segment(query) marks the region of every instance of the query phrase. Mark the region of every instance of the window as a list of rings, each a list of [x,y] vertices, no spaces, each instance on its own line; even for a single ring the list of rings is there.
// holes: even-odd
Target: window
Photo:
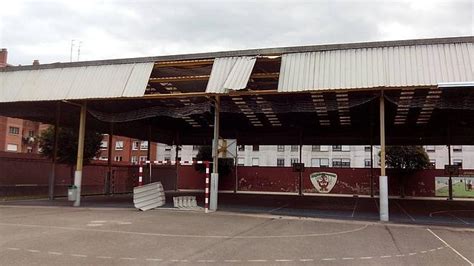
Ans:
[[[122,162],[122,156],[115,156],[114,161],[120,162],[121,160]]]
[[[122,141],[116,141],[115,146],[115,150],[123,150],[124,146],[124,142]]]
[[[320,161],[320,167],[329,167],[329,159],[325,158],[321,158]]]
[[[238,151],[245,151],[245,145],[238,145]]]
[[[27,147],[27,153],[33,153],[33,148],[31,147]]]
[[[105,156],[101,156],[100,158],[99,156],[99,160],[107,161],[108,159],[109,158]]]
[[[342,145],[333,145],[332,148],[333,151],[342,151]]]
[[[285,165],[285,159],[283,158],[277,158],[277,166],[280,167],[284,167]]]
[[[317,152],[321,151],[321,146],[319,145],[312,145],[312,152]]]
[[[259,145],[253,145],[252,148],[253,151],[259,151]]]
[[[435,169],[436,167],[436,160],[434,159],[430,159],[430,163],[429,164],[430,168]]]
[[[140,146],[140,150],[148,150],[148,141],[141,141]]]
[[[463,163],[462,159],[454,159],[453,161],[453,165],[460,166],[458,167],[462,168]]]
[[[164,156],[164,161],[171,161],[171,157],[167,156],[165,158]]]
[[[34,137],[35,135],[35,131],[33,130],[29,130],[28,133],[28,137]]]
[[[291,150],[290,148],[291,152],[297,152],[298,150],[298,145],[291,145]]]
[[[16,144],[7,144],[7,151],[16,151],[14,152],[18,151],[18,145]]]
[[[462,146],[460,145],[455,145],[457,146],[453,146],[453,152],[462,152]]]
[[[237,165],[240,166],[244,166],[244,162],[245,162],[244,158],[239,157],[237,161]]]
[[[285,146],[283,145],[278,145],[277,147],[277,151],[280,152],[284,152],[285,150]]]
[[[425,146],[426,153],[427,152],[435,152],[435,146],[431,145],[432,146]]]
[[[196,151],[199,150],[199,145],[193,145],[192,149],[194,150],[192,151]]]
[[[364,146],[364,151],[367,152],[371,152],[371,146]]]
[[[372,163],[371,160],[372,159],[365,159],[364,161],[364,165],[366,168],[370,168]]]
[[[171,146],[168,145],[165,147],[165,151],[171,151]]]
[[[329,146],[325,145],[321,145],[320,147],[320,151],[329,151]]]
[[[9,127],[9,133],[12,134],[18,135],[20,130],[19,127]]]
[[[252,166],[259,166],[259,158],[252,158]]]
[[[297,158],[291,158],[290,161],[292,166],[294,163],[298,163],[299,161],[299,159]]]
[[[323,158],[312,158],[311,161],[311,167],[329,167],[329,159]]]
[[[139,159],[140,162],[145,162],[147,160],[147,156],[140,156]]]
[[[139,141],[133,141],[132,144],[132,150],[138,150],[140,145]]]
[[[105,150],[107,150],[108,146],[108,142],[106,141],[101,141],[101,144],[100,149]]]
[[[342,151],[350,151],[350,146],[346,145],[342,145]]]
[[[132,156],[131,159],[131,163],[133,164],[137,164],[138,162],[137,156]]]
[[[349,167],[350,167],[350,159],[333,159],[332,162],[332,166],[336,168]]]

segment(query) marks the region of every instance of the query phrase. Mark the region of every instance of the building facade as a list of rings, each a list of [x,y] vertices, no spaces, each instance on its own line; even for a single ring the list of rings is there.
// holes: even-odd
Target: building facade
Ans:
[[[148,150],[148,142],[146,141],[119,136],[112,136],[112,154],[111,158],[114,163],[133,164],[138,164],[138,162],[147,160]],[[103,137],[100,154],[96,159],[103,161],[107,161],[108,157],[109,135],[105,134]],[[150,154],[151,160],[156,160],[157,144],[153,142],[151,144]]]
[[[321,145],[303,145],[301,152],[301,161],[308,167],[338,167],[345,168],[349,167],[358,168],[370,168],[373,161],[374,168],[378,168],[380,159],[379,154],[380,150],[378,146],[374,146],[371,154],[371,146]],[[239,145],[237,148],[237,164],[243,166],[272,166],[291,167],[292,164],[300,161],[300,145]],[[461,145],[457,146],[453,145],[451,151],[452,164],[460,165],[465,169],[474,169],[474,146]],[[447,146],[424,146],[427,153],[434,168],[439,169],[443,169],[448,162],[448,150]],[[172,146],[159,143],[157,146],[157,160],[176,160],[176,146]],[[198,152],[199,146],[185,145],[178,148],[178,160],[190,161],[195,159]]]

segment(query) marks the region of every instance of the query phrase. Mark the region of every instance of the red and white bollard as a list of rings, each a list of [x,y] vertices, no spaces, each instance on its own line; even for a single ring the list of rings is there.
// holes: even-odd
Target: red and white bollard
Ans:
[[[142,161],[140,161],[139,166],[139,175],[138,186],[142,186],[143,184],[143,170]]]
[[[205,163],[206,171],[206,179],[205,196],[205,213],[208,213],[209,209],[209,201],[210,183],[210,179],[209,175],[210,171],[209,162],[206,161]]]

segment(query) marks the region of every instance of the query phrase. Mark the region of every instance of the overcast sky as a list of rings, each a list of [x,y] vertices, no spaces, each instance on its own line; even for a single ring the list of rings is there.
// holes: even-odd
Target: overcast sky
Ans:
[[[363,1],[257,1],[178,1],[136,0],[102,1],[70,0],[44,1],[0,0],[0,47],[9,49],[9,64],[30,64],[36,58],[42,63],[70,61],[71,39],[76,40],[72,60],[77,61],[77,47],[81,40],[80,61],[89,60],[174,54],[255,48],[350,42],[472,35],[474,26],[473,17],[474,9],[472,0],[462,0],[440,1],[432,0],[418,1],[414,0],[382,1],[369,0]]]

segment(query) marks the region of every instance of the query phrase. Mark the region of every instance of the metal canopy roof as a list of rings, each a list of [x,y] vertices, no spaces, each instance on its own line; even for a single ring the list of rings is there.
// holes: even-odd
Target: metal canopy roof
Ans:
[[[44,69],[4,72],[0,72],[0,102],[37,101],[64,100],[76,99],[135,97],[143,96],[154,64],[152,63],[138,63],[134,64],[105,65],[93,66],[81,66],[77,67]]]
[[[280,92],[305,91],[327,89],[350,89],[384,87],[435,86],[439,83],[474,81],[474,43],[453,43],[445,44],[399,46],[376,48],[365,48],[301,53],[283,54],[278,88]]]
[[[52,71],[97,67],[112,68],[143,63],[143,75],[133,76],[134,84],[144,80],[146,85],[128,88],[126,83],[114,96],[106,97],[112,89],[109,85],[116,81],[106,76],[102,81],[109,80],[106,91],[95,85],[88,88],[95,97],[87,97],[89,113],[87,127],[108,134],[110,123],[114,122],[114,134],[146,139],[149,127],[154,133],[153,140],[168,143],[177,142],[181,144],[210,144],[213,124],[211,98],[217,95],[221,96],[221,137],[238,139],[240,144],[300,144],[300,136],[303,144],[344,144],[363,145],[378,142],[378,100],[380,89],[385,88],[386,105],[387,144],[446,144],[450,135],[452,144],[474,144],[474,90],[471,85],[439,89],[436,83],[469,84],[473,67],[472,51],[473,37],[435,39],[264,49],[188,55],[15,67],[0,70],[0,77],[14,73]],[[69,98],[68,102],[42,101],[27,94],[28,102],[14,102],[0,103],[0,114],[49,123],[54,121],[56,104],[61,105],[61,125],[76,127],[78,119],[78,107],[70,103],[79,102]],[[379,71],[371,61],[380,50],[382,57],[398,56],[398,60],[392,59],[393,75],[375,76]],[[326,75],[312,77],[321,78],[322,83],[308,75],[308,65],[300,65],[303,61],[325,68]],[[318,54],[331,54],[331,61],[306,61],[303,53]],[[438,59],[424,57],[429,49],[420,46],[437,46]],[[81,92],[68,90],[67,96],[81,97]],[[280,85],[287,84],[288,91],[276,91]],[[222,68],[222,63],[237,62],[226,68]],[[452,63],[447,66],[443,65],[447,59]],[[290,56],[295,65],[288,64]],[[46,85],[41,85],[42,89],[47,90]],[[362,65],[366,70],[359,70]]]

